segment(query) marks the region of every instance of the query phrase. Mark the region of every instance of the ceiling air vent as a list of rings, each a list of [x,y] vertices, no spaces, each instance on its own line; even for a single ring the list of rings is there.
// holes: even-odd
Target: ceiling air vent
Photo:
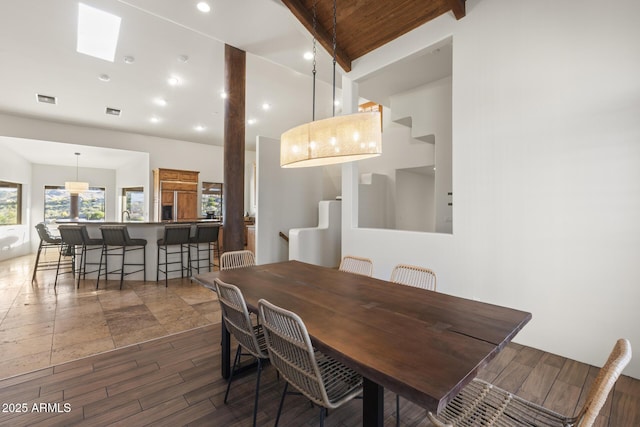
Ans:
[[[54,104],[54,106],[57,102],[56,97],[52,96],[43,95],[41,94],[37,94],[37,98],[38,102],[43,103]]]
[[[121,110],[119,109],[108,107],[106,107],[106,111],[105,112],[107,115],[120,116],[121,112]]]

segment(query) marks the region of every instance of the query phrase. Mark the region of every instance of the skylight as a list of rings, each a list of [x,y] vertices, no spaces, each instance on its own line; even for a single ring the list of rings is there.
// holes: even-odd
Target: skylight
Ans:
[[[113,62],[117,45],[121,19],[120,17],[86,5],[79,2],[78,13],[77,52],[112,62]]]

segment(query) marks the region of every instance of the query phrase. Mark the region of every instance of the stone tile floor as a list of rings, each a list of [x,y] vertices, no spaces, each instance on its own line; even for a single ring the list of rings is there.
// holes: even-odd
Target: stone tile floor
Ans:
[[[167,289],[162,281],[126,281],[121,291],[117,280],[110,280],[106,286],[101,282],[99,290],[95,289],[95,280],[81,280],[79,290],[71,275],[61,276],[54,290],[55,270],[38,271],[35,282],[30,282],[35,256],[31,255],[0,262],[0,379],[156,338],[219,322],[221,318],[219,305],[215,293],[185,278],[170,279]]]

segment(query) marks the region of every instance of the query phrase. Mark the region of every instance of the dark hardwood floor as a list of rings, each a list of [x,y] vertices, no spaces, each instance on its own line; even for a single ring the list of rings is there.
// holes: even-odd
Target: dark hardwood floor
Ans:
[[[70,425],[103,426],[109,425],[134,426],[251,426],[255,375],[249,373],[233,382],[227,406],[223,402],[226,383],[220,376],[220,324],[214,324],[32,372],[0,380],[0,426],[57,426]],[[509,344],[479,376],[510,391],[562,413],[572,413],[579,408],[598,369],[575,361],[516,344]],[[624,376],[619,379],[595,426],[640,426],[640,381]],[[258,425],[273,425],[283,382],[277,380],[273,367],[266,366],[261,386]],[[302,397],[288,396],[285,404],[280,426],[318,426],[318,410]],[[329,414],[326,426],[361,426],[361,400],[356,400]],[[402,426],[429,426],[424,409],[401,399]],[[395,398],[390,392],[385,395],[385,425],[395,425]]]

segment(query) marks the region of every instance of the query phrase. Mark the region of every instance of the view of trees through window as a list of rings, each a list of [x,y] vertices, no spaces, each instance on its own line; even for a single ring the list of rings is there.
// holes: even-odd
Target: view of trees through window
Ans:
[[[21,223],[21,197],[22,199],[21,191],[22,187],[21,184],[0,181],[0,225],[15,225]]]
[[[222,183],[215,183],[203,182],[202,185],[201,214],[201,215],[206,217],[210,211],[215,218],[222,218]]]
[[[62,186],[45,186],[44,205],[44,218],[46,223],[51,223],[58,219],[70,219],[70,193]],[[84,192],[79,195],[79,219],[97,221],[104,221],[105,215],[105,188],[91,187],[88,191]]]
[[[144,221],[144,191],[143,187],[131,187],[129,188],[123,188],[122,193],[124,200],[123,205],[125,210],[129,212],[129,216],[125,219],[132,221]]]

